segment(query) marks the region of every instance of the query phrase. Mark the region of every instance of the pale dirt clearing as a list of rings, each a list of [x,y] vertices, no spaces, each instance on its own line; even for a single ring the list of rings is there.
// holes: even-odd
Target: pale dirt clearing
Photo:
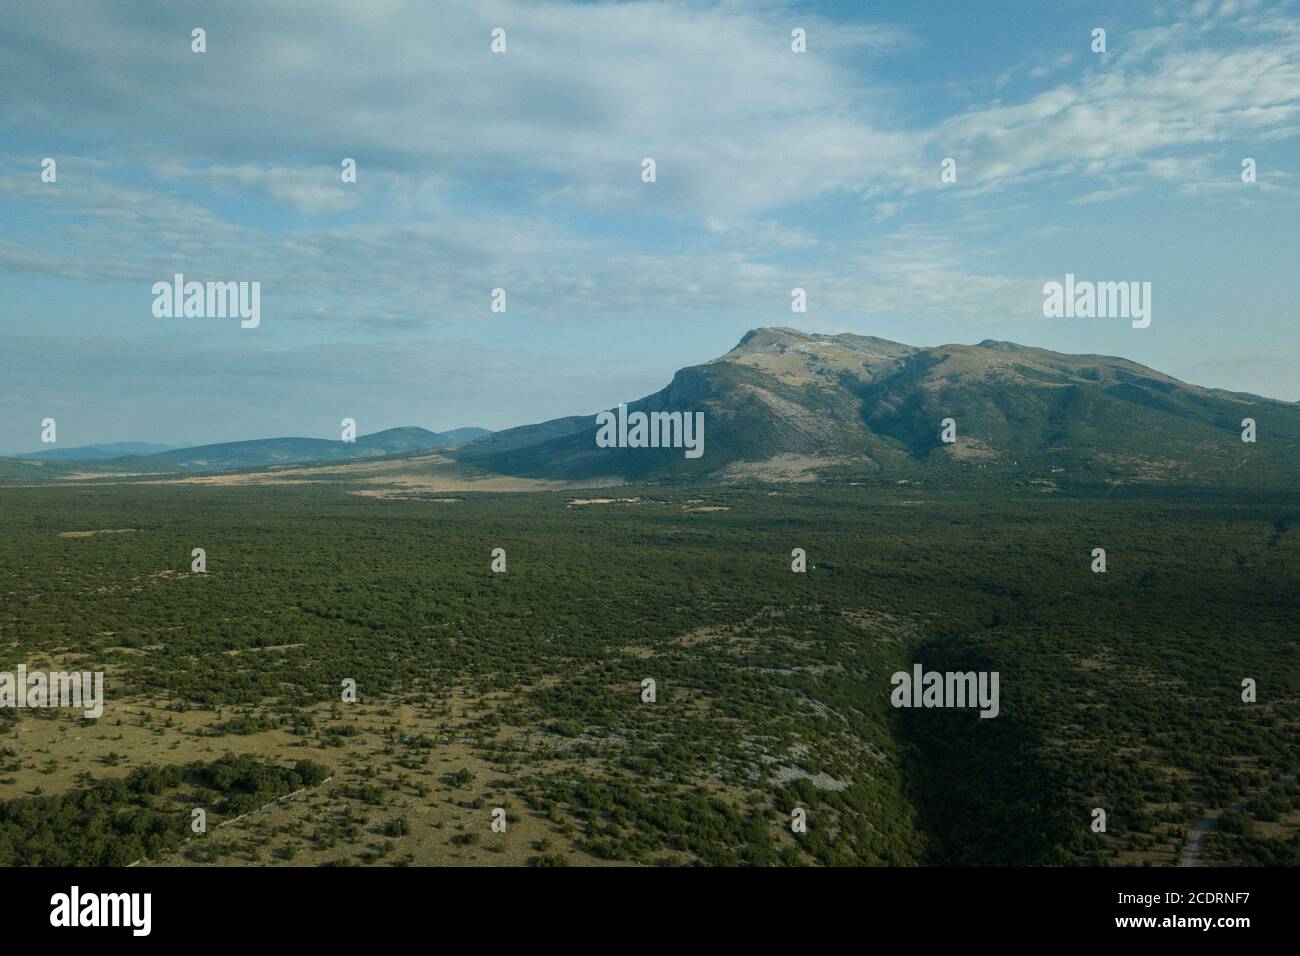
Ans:
[[[318,730],[304,737],[283,728],[247,734],[211,735],[215,725],[246,712],[241,708],[179,711],[141,698],[109,702],[100,721],[87,721],[63,711],[25,711],[13,728],[0,734],[0,753],[8,753],[0,779],[0,800],[60,793],[81,786],[84,779],[122,778],[139,766],[212,761],[228,753],[253,755],[286,767],[303,758],[325,765],[332,776],[320,786],[283,797],[227,824],[210,811],[209,831],[166,857],[139,863],[143,866],[206,866],[188,855],[198,848],[219,850],[213,861],[222,865],[318,866],[323,864],[449,866],[522,866],[543,855],[583,866],[630,865],[599,859],[575,847],[555,823],[525,806],[510,790],[517,771],[480,757],[478,721],[496,702],[458,692],[418,705],[384,697],[343,708],[333,702],[308,708]],[[556,743],[549,734],[525,730],[509,733],[521,747],[553,753]],[[492,809],[507,810],[506,832],[492,832]],[[562,752],[547,760],[548,769],[577,766]],[[355,731],[343,737],[324,733],[349,724]],[[473,777],[457,784],[451,776],[463,770]],[[188,818],[193,807],[185,803],[176,809]],[[400,819],[406,832],[391,830]]]
[[[133,532],[141,530],[137,528],[123,528],[121,529],[107,529],[59,532],[59,537],[72,538],[82,538],[102,534],[117,534]]]

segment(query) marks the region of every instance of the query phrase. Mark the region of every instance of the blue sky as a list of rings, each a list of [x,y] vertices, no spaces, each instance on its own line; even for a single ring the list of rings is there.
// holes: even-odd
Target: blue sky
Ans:
[[[38,449],[41,418],[57,418],[60,446],[112,441],[206,442],[290,434],[337,437],[340,418],[354,417],[362,434],[395,425],[504,427],[605,408],[663,387],[677,368],[716,357],[757,325],[866,333],[918,345],[1002,339],[1064,351],[1123,355],[1193,382],[1300,401],[1300,151],[1300,20],[1295,2],[1073,3],[462,2],[138,3],[7,4],[0,39],[0,368],[7,413],[0,418],[0,454]],[[1043,319],[1042,284],[1070,272],[1086,280],[1152,282],[1152,327],[1138,330],[1121,320]],[[179,271],[189,279],[262,282],[262,322],[153,317],[151,286]],[[808,313],[790,312],[791,288],[807,289]],[[340,182],[342,158],[357,159],[358,182]],[[42,158],[57,159],[57,183],[40,182]],[[192,28],[206,29],[208,53],[190,52]],[[490,52],[492,28],[506,29],[507,53]],[[939,182],[944,157],[957,160],[957,182]],[[494,287],[507,289],[507,312],[488,309]],[[656,159],[657,182],[640,182],[642,158]],[[807,53],[791,52],[791,29],[807,31]],[[1241,182],[1242,158],[1257,161],[1258,182]],[[1106,53],[1091,51],[1093,28],[1106,29]]]

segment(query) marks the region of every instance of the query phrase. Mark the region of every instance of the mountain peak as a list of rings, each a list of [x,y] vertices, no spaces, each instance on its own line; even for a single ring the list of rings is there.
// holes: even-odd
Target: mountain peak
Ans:
[[[786,327],[761,327],[748,332],[733,349],[706,365],[730,364],[754,368],[792,386],[819,383],[832,388],[844,374],[866,383],[883,369],[911,356],[918,349],[883,339],[851,333],[828,334],[804,332]]]
[[[749,330],[727,354],[743,351],[768,347],[783,344],[787,345],[796,341],[810,341],[814,336],[792,328],[775,326],[777,327],[761,327]]]
[[[912,347],[877,337],[845,332],[835,334],[806,332],[789,327],[773,326],[750,329],[728,354],[778,347],[787,348],[801,344],[816,343],[832,343],[857,350],[886,351],[901,350],[907,352],[916,351]]]

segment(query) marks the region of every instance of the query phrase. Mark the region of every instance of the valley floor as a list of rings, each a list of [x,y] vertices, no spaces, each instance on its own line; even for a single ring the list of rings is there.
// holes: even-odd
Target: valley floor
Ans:
[[[414,495],[373,483],[322,480],[278,486],[131,484],[0,488],[7,530],[0,542],[0,668],[103,670],[108,703],[98,721],[60,710],[0,709],[0,864],[499,865],[707,864],[948,865],[1178,865],[1198,822],[1218,817],[1197,851],[1198,864],[1300,863],[1300,654],[1299,495],[1127,489],[1096,496],[1028,491],[995,495],[911,486],[648,487],[566,493]],[[927,670],[1000,673],[1000,713],[891,707],[891,676],[918,663]],[[208,813],[207,833],[191,832],[193,809]],[[1106,548],[1106,573],[1092,572],[1095,547]],[[205,549],[206,572],[191,571],[193,548]],[[1244,678],[1256,681],[1258,700],[1242,702]],[[793,572],[794,548],[806,551],[807,571]],[[807,832],[791,832],[794,810],[804,811]],[[356,702],[342,700],[344,681],[356,681]]]

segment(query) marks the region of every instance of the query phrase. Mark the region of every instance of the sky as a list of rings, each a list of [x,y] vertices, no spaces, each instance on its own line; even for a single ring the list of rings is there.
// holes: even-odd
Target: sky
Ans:
[[[1121,355],[1193,383],[1300,401],[1300,8],[1290,0],[1199,0],[1195,2],[766,2],[470,0],[51,2],[2,2],[0,27],[0,455],[40,450],[41,419],[55,418],[60,447],[116,441],[200,443],[289,435],[337,438],[344,416],[363,434],[395,426],[502,428],[607,408],[663,388],[677,369],[719,356],[760,325],[872,335],[920,346],[998,339],[1069,352]],[[1044,318],[1043,286],[1070,273],[1083,280],[1151,282],[1151,326],[1137,330],[1125,319]],[[179,272],[189,280],[260,282],[261,325],[242,329],[237,318],[155,317],[153,285]],[[807,312],[791,312],[791,289],[806,289]],[[343,158],[356,160],[356,182],[342,182]],[[192,52],[193,29],[205,30],[206,53]],[[56,181],[42,182],[43,159],[55,159]],[[1244,158],[1255,160],[1256,182],[1242,182]],[[505,289],[505,312],[490,309],[495,288]],[[655,159],[655,182],[643,182],[643,159]],[[955,160],[955,182],[941,180],[944,159]],[[806,35],[806,53],[792,50],[792,30]],[[491,50],[496,28],[505,31],[505,53]],[[1094,29],[1105,29],[1106,52],[1094,51]]]

